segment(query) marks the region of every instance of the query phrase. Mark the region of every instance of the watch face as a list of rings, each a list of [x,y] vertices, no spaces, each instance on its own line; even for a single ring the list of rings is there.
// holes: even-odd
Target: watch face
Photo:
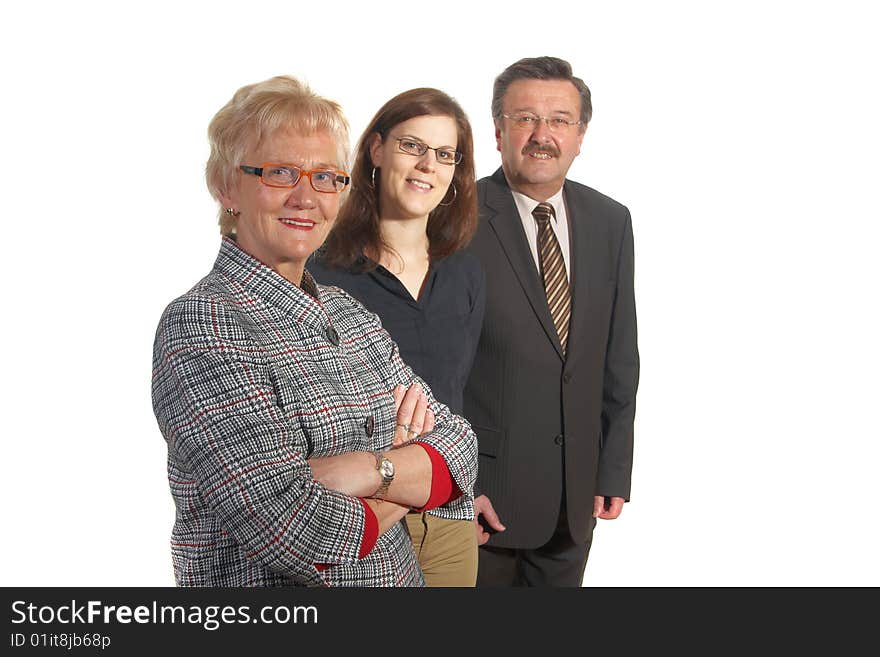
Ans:
[[[394,466],[392,462],[388,459],[384,459],[381,464],[380,471],[383,477],[389,478],[394,476]]]

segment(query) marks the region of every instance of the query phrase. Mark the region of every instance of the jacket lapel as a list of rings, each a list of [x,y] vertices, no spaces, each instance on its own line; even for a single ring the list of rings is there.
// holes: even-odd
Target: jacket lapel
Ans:
[[[490,179],[492,184],[487,186],[486,205],[489,211],[488,221],[508,259],[531,306],[561,359],[563,358],[561,346],[549,309],[543,284],[528,245],[516,205],[501,168],[499,168]]]
[[[597,254],[591,251],[597,244],[594,224],[589,220],[590,210],[571,190],[567,181],[563,186],[563,191],[569,223],[570,238],[571,270],[570,283],[572,306],[568,343],[568,355],[579,346],[580,338],[585,335],[589,319],[590,283],[590,268],[598,262]]]

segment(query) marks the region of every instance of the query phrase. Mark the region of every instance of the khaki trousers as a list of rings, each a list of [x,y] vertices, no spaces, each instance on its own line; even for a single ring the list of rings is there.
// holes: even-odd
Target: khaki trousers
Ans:
[[[474,525],[473,521],[442,519],[426,513],[410,512],[406,517],[406,521],[416,554],[423,572],[428,587],[472,587],[476,585],[478,555],[478,549]]]

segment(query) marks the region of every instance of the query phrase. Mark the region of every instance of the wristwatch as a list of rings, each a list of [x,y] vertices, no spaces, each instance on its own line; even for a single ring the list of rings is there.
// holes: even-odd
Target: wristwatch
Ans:
[[[383,452],[374,450],[373,454],[376,459],[376,467],[382,478],[382,482],[372,497],[377,498],[383,498],[394,478],[394,466],[393,462],[386,458]]]

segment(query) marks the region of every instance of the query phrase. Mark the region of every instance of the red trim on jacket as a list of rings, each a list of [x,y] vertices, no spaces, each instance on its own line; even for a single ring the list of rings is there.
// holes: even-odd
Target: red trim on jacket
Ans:
[[[426,511],[443,505],[461,496],[461,492],[453,481],[447,465],[442,456],[431,446],[421,442],[416,442],[412,444],[418,445],[424,449],[431,460],[432,472],[431,489],[427,503],[422,507],[413,509],[417,511]]]

